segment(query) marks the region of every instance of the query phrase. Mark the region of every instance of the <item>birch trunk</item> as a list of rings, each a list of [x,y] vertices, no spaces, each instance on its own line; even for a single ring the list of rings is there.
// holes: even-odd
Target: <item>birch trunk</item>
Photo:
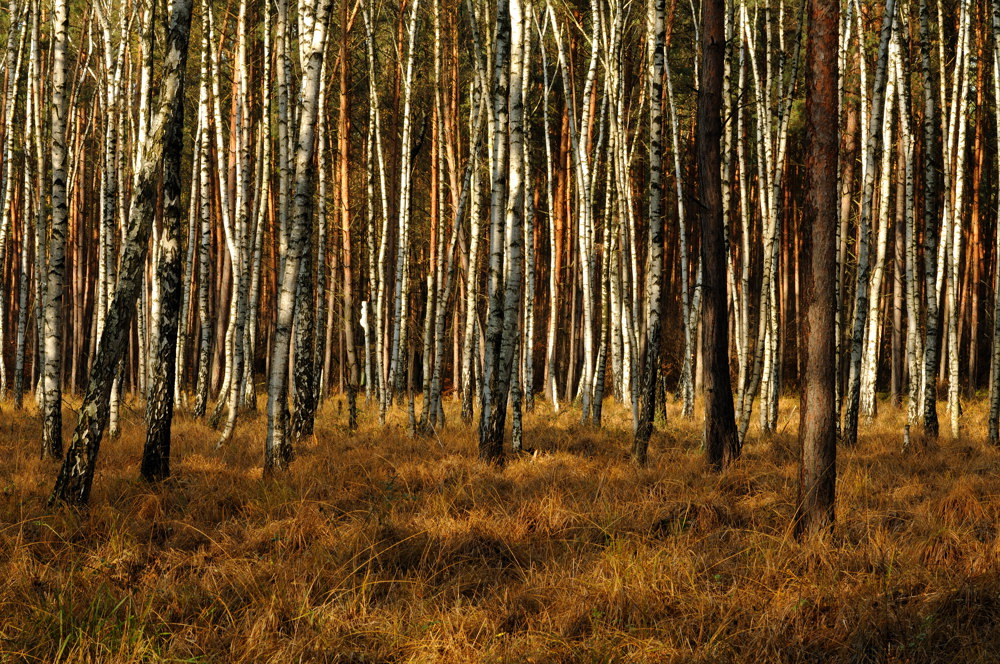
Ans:
[[[186,62],[188,25],[181,28],[184,32],[183,44],[173,46],[183,51],[179,65],[177,89],[172,98],[165,96],[170,105],[166,111],[169,115],[159,145],[146,150],[160,151],[162,155],[163,226],[159,239],[160,245],[156,270],[160,291],[158,334],[153,354],[146,416],[148,427],[140,469],[141,476],[148,481],[164,480],[170,473],[170,451],[171,427],[174,409],[174,383],[176,367],[177,336],[180,313],[182,267],[180,249],[181,225],[183,212],[181,204],[181,162],[183,147],[184,106],[183,101],[183,67]],[[184,21],[190,23],[190,3]]]
[[[860,237],[855,299],[851,341],[851,353],[842,438],[844,444],[850,446],[857,442],[858,419],[861,391],[861,364],[865,330],[869,309],[870,244],[871,222],[876,171],[875,163],[882,151],[881,130],[885,104],[888,52],[895,11],[895,0],[887,0],[883,19],[870,118],[869,133],[863,159],[863,189],[859,233]]]
[[[467,270],[465,288],[466,297],[465,306],[465,322],[463,335],[462,372],[462,420],[469,424],[473,417],[473,404],[475,393],[473,374],[473,358],[476,322],[478,318],[478,282],[479,244],[481,235],[480,194],[479,183],[480,161],[478,152],[475,148],[469,158],[468,171],[471,190],[469,244],[467,256]],[[480,118],[486,115],[486,97],[473,89],[473,96]],[[477,141],[474,145],[478,148],[481,144]]]
[[[227,401],[228,416],[217,447],[230,441],[235,431],[241,397],[245,355],[244,337],[246,325],[249,283],[252,256],[248,239],[251,204],[250,143],[250,115],[247,51],[247,0],[241,0],[239,7],[237,37],[236,89],[237,97],[235,104],[236,124],[233,129],[237,148],[235,174],[236,183],[235,214],[232,229],[232,299],[230,307],[229,354],[233,364],[228,370],[230,378],[228,394],[220,394],[220,402]]]
[[[663,138],[662,115],[662,87],[665,53],[664,0],[647,0],[647,34],[648,46],[647,71],[650,104],[649,155],[649,223],[646,266],[646,330],[643,353],[644,363],[642,372],[641,403],[638,426],[635,432],[631,456],[638,466],[646,466],[656,404],[656,386],[659,368],[662,271],[664,242],[662,202],[662,144]]]
[[[511,17],[508,0],[498,0],[496,14],[492,93],[493,131],[488,283],[488,311],[484,354],[479,432],[479,455],[482,460],[493,463],[502,463],[504,457],[502,420],[492,415],[502,401],[505,416],[507,395],[494,393],[500,385],[497,376],[504,330],[504,315],[505,207],[509,174],[506,168],[509,121],[509,96],[511,73],[508,64],[512,48]],[[498,434],[491,424],[496,420],[502,424]]]
[[[15,14],[16,5],[11,1],[10,10],[10,24],[5,64],[8,74],[5,96],[2,178],[0,182],[0,270],[6,263],[9,237],[12,224],[12,206],[16,179],[13,172],[15,139],[13,129],[20,87],[20,74],[27,32],[24,28],[27,17],[28,5],[26,1]],[[6,318],[8,295],[12,301],[14,293],[5,289],[0,289],[0,350],[6,346]],[[8,387],[7,378],[7,368],[4,353],[0,352],[0,398],[6,397]],[[21,279],[25,279],[27,275],[22,272]]]
[[[504,251],[505,274],[499,282],[503,292],[491,293],[487,339],[487,367],[484,373],[483,403],[480,426],[480,455],[483,460],[498,463],[503,461],[503,441],[508,397],[516,378],[514,369],[519,333],[519,314],[524,264],[523,247],[523,219],[524,175],[523,171],[524,109],[520,84],[510,85],[520,82],[524,63],[524,45],[525,19],[521,0],[509,0],[507,21],[502,24],[498,7],[497,46],[497,66],[502,68],[505,58],[498,57],[509,45],[510,53],[509,77],[504,71],[494,89],[495,95],[507,92],[509,139],[506,209],[503,224],[503,247],[493,246],[495,228],[491,228],[491,283],[494,258],[499,248]],[[495,173],[502,170],[503,162],[497,162]],[[497,127],[502,130],[505,124],[498,122]],[[498,180],[494,176],[494,187],[498,187]],[[494,203],[499,198],[494,189]],[[494,100],[499,107],[505,104]],[[496,309],[502,302],[502,310]]]
[[[191,0],[174,0],[170,20],[159,104],[143,153],[141,168],[135,176],[126,243],[122,257],[120,278],[110,307],[105,329],[92,366],[86,392],[72,441],[63,462],[50,502],[65,502],[82,505],[88,502],[102,436],[108,418],[109,400],[116,368],[125,352],[128,332],[141,285],[141,275],[153,220],[158,170],[165,151],[168,136],[180,138],[182,130],[183,89],[191,15]]]
[[[270,170],[272,159],[271,122],[271,54],[270,29],[264,29],[263,34],[263,79],[266,83],[262,95],[262,116],[259,130],[258,171],[260,185],[257,189],[257,199],[252,270],[248,308],[248,323],[246,331],[244,407],[255,412],[257,408],[257,396],[254,378],[254,361],[258,346],[260,301],[263,259],[263,245],[265,220],[271,210],[271,179]],[[265,3],[265,25],[271,26],[271,12],[270,3]]]
[[[293,221],[289,241],[289,252],[280,275],[279,290],[277,301],[277,322],[274,334],[268,390],[268,429],[265,444],[264,473],[272,473],[286,468],[292,457],[292,451],[286,430],[287,420],[287,387],[291,332],[295,306],[295,296],[303,254],[311,234],[311,223],[313,184],[311,164],[314,153],[314,136],[320,80],[326,33],[331,7],[331,0],[318,0],[319,5],[314,7],[315,20],[311,34],[301,36],[308,50],[308,59],[305,63],[300,102],[298,135],[295,153],[295,189]]]
[[[374,356],[374,374],[377,384],[380,424],[384,424],[389,392],[383,351],[385,346],[384,324],[386,303],[387,257],[389,237],[389,217],[385,161],[382,147],[380,109],[375,60],[375,45],[370,4],[366,1],[363,8],[363,18],[368,36],[365,42],[369,84],[369,189],[370,233],[374,237],[375,228],[374,199],[375,159],[377,155],[379,181],[381,230],[378,236],[378,260],[370,263],[370,279],[375,285],[376,291],[372,298],[375,310],[371,349]],[[370,251],[374,252],[374,243]]]
[[[548,226],[550,261],[549,272],[549,308],[546,350],[546,372],[547,380],[546,391],[556,414],[560,409],[556,374],[556,354],[559,302],[558,248],[557,229],[555,216],[553,184],[554,180],[553,169],[553,159],[550,140],[549,105],[550,89],[551,85],[545,43],[545,31],[542,25],[547,25],[544,20],[539,22],[536,16],[537,30],[539,34],[539,45],[542,62],[544,91],[542,103],[546,174],[546,206]]]
[[[30,284],[31,262],[30,258],[31,246],[29,235],[33,229],[28,220],[27,210],[31,209],[32,191],[34,186],[33,177],[34,167],[32,154],[32,145],[35,136],[32,118],[32,82],[37,60],[38,15],[36,3],[29,3],[29,12],[31,19],[31,33],[27,67],[27,81],[25,99],[25,115],[28,120],[25,134],[23,158],[24,172],[22,183],[21,244],[18,317],[15,366],[14,400],[16,409],[20,409],[23,403],[28,325],[28,303]]]
[[[45,345],[43,379],[44,400],[42,457],[60,457],[63,451],[62,430],[62,358],[64,341],[63,334],[63,296],[66,256],[66,238],[68,231],[68,212],[66,192],[67,173],[66,108],[66,52],[69,11],[66,0],[54,0],[52,17],[53,27],[53,47],[51,117],[51,144],[52,166],[51,194],[52,218],[48,240],[48,257],[45,288],[44,341]]]
[[[911,115],[909,78],[901,58],[896,61],[897,79],[901,82],[897,89],[905,180],[904,195],[904,252],[905,276],[904,285],[906,309],[906,348],[908,375],[907,421],[909,425],[916,422],[918,414],[922,410],[920,402],[922,397],[921,378],[924,350],[920,327],[921,303],[919,293],[917,254],[917,236],[915,222],[915,141],[911,124]]]
[[[203,417],[206,413],[209,388],[209,365],[212,339],[211,320],[209,314],[210,252],[211,242],[211,207],[212,193],[210,181],[208,111],[208,69],[207,56],[209,44],[206,30],[202,39],[201,74],[199,94],[198,121],[200,128],[200,139],[198,150],[200,155],[199,170],[199,213],[200,237],[198,255],[198,311],[200,335],[195,396],[193,411],[195,417]]]
[[[412,88],[415,53],[415,42],[418,28],[417,19],[418,0],[414,0],[408,23],[408,51],[403,89],[404,100],[401,139],[401,153],[398,222],[398,242],[395,274],[392,343],[392,353],[386,391],[382,406],[383,412],[392,401],[392,393],[402,385],[403,370],[402,365],[405,358],[409,313],[409,243],[410,221],[412,137]]]
[[[970,84],[974,80],[976,61],[971,48],[971,37],[973,16],[970,0],[966,0],[961,3],[960,20],[960,37],[962,44],[959,53],[960,62],[956,77],[960,86],[953,111],[957,128],[956,146],[953,154],[954,192],[951,221],[948,231],[951,236],[949,248],[948,271],[948,285],[950,302],[948,324],[948,379],[949,411],[952,439],[958,439],[960,432],[961,406],[959,384],[959,362],[960,344],[958,318],[962,303],[960,288],[960,266],[962,257],[966,151]]]
[[[927,0],[920,0],[920,43],[924,97],[923,129],[924,155],[924,208],[923,213],[924,229],[925,299],[926,303],[925,318],[926,333],[925,340],[925,359],[922,378],[923,388],[923,422],[925,435],[936,439],[939,427],[936,408],[937,388],[935,374],[938,361],[939,337],[938,332],[939,318],[937,289],[935,285],[938,274],[936,259],[937,248],[938,184],[938,174],[941,167],[941,150],[937,134],[938,125],[935,92],[935,74],[931,59],[932,38]]]
[[[860,400],[860,413],[867,423],[872,423],[876,413],[876,396],[879,342],[881,329],[882,293],[888,242],[890,203],[890,181],[892,173],[893,105],[895,98],[896,78],[891,68],[887,73],[887,83],[885,91],[885,109],[881,131],[885,146],[882,151],[879,173],[878,211],[877,221],[878,225],[874,266],[871,267],[867,321],[862,354]],[[889,66],[893,67],[894,60],[898,57],[896,39],[891,39],[889,54]]]

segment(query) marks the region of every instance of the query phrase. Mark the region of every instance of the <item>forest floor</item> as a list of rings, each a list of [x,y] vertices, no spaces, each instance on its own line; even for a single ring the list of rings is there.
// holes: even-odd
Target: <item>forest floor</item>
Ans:
[[[215,432],[183,415],[175,419],[173,478],[157,487],[137,480],[144,431],[141,408],[130,409],[122,438],[104,441],[90,508],[46,507],[58,464],[38,459],[39,424],[34,414],[2,405],[0,429],[0,662],[637,662],[995,662],[1000,655],[1000,452],[985,444],[985,404],[970,404],[964,420],[969,438],[926,445],[916,433],[912,451],[901,453],[901,411],[885,407],[854,449],[840,450],[836,532],[825,541],[799,543],[789,529],[797,492],[797,402],[783,400],[778,434],[764,439],[752,430],[742,461],[721,474],[710,472],[699,450],[700,420],[682,420],[671,403],[667,423],[655,433],[647,470],[629,464],[630,422],[625,411],[609,402],[602,431],[580,427],[578,409],[554,415],[543,402],[525,421],[525,445],[538,450],[497,469],[478,463],[473,433],[448,402],[449,425],[437,438],[407,438],[404,412],[392,412],[387,430],[365,413],[358,434],[346,432],[346,407],[335,397],[320,411],[315,438],[301,445],[289,472],[275,480],[261,479],[265,418],[245,419],[232,445],[214,452]]]

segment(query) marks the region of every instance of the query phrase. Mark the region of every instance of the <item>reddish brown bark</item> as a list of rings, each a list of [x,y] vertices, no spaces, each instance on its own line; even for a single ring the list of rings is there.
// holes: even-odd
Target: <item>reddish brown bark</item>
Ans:
[[[800,415],[800,438],[802,449],[799,500],[796,526],[798,533],[814,533],[827,529],[833,523],[835,501],[837,405],[835,397],[835,292],[829,286],[836,277],[837,174],[838,162],[838,4],[819,0],[809,0],[810,37],[807,49],[806,138],[806,205],[802,228],[805,302],[809,302],[803,321],[803,337],[805,341],[805,368]]]
[[[725,0],[707,0],[703,6],[702,54],[701,80],[699,87],[697,137],[701,208],[699,215],[702,229],[703,291],[703,321],[705,412],[705,447],[709,463],[720,469],[740,456],[740,444],[735,421],[734,403],[729,370],[728,309],[726,290],[726,269],[721,184],[722,91],[725,45],[724,30]]]

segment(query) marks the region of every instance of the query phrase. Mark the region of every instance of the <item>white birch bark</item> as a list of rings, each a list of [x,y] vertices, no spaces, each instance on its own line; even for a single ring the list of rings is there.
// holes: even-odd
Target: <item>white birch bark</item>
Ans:
[[[208,58],[209,43],[206,30],[202,40],[201,69],[198,110],[199,142],[197,148],[199,155],[199,197],[198,294],[198,311],[200,338],[196,375],[197,373],[193,413],[195,417],[203,417],[206,412],[209,388],[209,366],[211,346],[213,336],[209,308],[210,259],[211,237],[211,208],[212,198],[209,156],[210,148],[208,117],[209,113],[208,90],[209,81]]]
[[[370,0],[366,0],[362,10],[367,36],[365,43],[369,85],[369,149],[372,155],[369,161],[369,189],[374,190],[375,166],[374,160],[377,156],[380,211],[380,228],[378,247],[377,274],[373,272],[371,277],[376,286],[373,302],[375,310],[372,340],[374,359],[374,372],[377,385],[380,424],[384,425],[390,392],[383,352],[385,348],[385,319],[387,292],[387,268],[389,233],[389,214],[385,162],[381,136],[381,119],[375,59],[374,27],[372,22]],[[375,216],[372,210],[370,233],[375,233]],[[368,207],[371,211],[374,201],[374,193],[368,195],[372,202]]]
[[[493,217],[491,224],[490,306],[487,333],[487,360],[485,369],[480,428],[480,458],[494,463],[503,459],[503,441],[508,395],[516,378],[515,361],[519,332],[519,314],[523,273],[523,203],[524,191],[523,154],[523,123],[524,109],[520,83],[524,61],[524,33],[526,24],[521,0],[511,0],[505,9],[501,0],[498,10],[494,91],[494,105],[497,131],[509,131],[509,155],[507,169],[503,169],[503,160],[497,160],[494,165]],[[503,185],[497,175],[507,173],[507,192],[504,218],[500,222],[497,206],[505,196],[496,189]],[[501,277],[498,260],[502,251],[505,270]],[[508,71],[503,54],[508,47],[510,54]],[[497,136],[498,144],[505,142],[502,136]]]
[[[885,105],[888,53],[895,9],[895,0],[887,0],[883,19],[872,101],[868,140],[864,151],[862,204],[859,225],[860,240],[859,245],[854,312],[851,337],[851,352],[843,431],[843,442],[848,445],[856,444],[861,390],[861,365],[864,337],[869,307],[870,245],[871,222],[876,171],[875,160],[879,158],[882,149],[881,128]]]
[[[917,253],[917,237],[915,221],[915,140],[911,123],[910,89],[908,72],[904,68],[903,57],[894,60],[897,82],[897,100],[899,111],[901,139],[903,143],[905,190],[905,202],[904,213],[905,279],[904,284],[906,308],[906,346],[908,373],[907,421],[909,425],[915,424],[922,407],[923,392],[921,383],[924,349],[920,326],[921,304],[919,296]]]
[[[778,321],[777,280],[780,222],[780,206],[792,97],[794,85],[790,84],[790,92],[774,104],[771,100],[772,77],[771,48],[765,50],[764,75],[754,55],[756,51],[753,33],[745,4],[740,5],[740,22],[755,90],[754,102],[757,118],[757,142],[758,194],[762,211],[763,241],[763,260],[757,337],[752,366],[737,409],[739,413],[739,439],[744,440],[749,424],[753,400],[759,391],[761,402],[760,424],[765,432],[773,431],[776,422],[778,383]],[[802,17],[806,3],[801,3],[798,13],[800,26],[795,39],[795,52],[789,80],[796,81],[800,58]]]
[[[388,377],[386,394],[383,400],[383,411],[391,403],[393,391],[401,384],[403,370],[401,365],[404,360],[409,313],[409,242],[410,220],[412,137],[412,89],[419,0],[414,0],[407,27],[408,43],[405,75],[403,85],[403,113],[401,139],[401,155],[397,236],[398,241],[394,289],[394,299],[391,359]]]
[[[14,164],[15,138],[13,128],[20,88],[21,69],[27,34],[25,27],[28,9],[27,1],[18,7],[16,2],[11,0],[9,12],[10,24],[5,61],[8,76],[5,94],[3,160],[0,166],[0,245],[0,266],[6,265],[8,245],[12,223],[12,205],[15,187]],[[8,295],[13,299],[13,292],[0,288],[0,349],[6,346],[6,318]],[[0,398],[4,398],[8,392],[7,369],[4,353],[0,352]],[[21,279],[26,278],[26,274],[22,272]]]
[[[479,246],[481,235],[480,186],[480,161],[478,149],[474,149],[469,159],[468,170],[471,197],[470,202],[470,223],[465,290],[466,300],[464,304],[466,314],[463,333],[462,354],[462,419],[467,423],[471,422],[473,415],[473,404],[476,390],[473,375],[473,356],[475,344],[475,332],[477,319]],[[478,116],[483,117],[487,115],[486,97],[473,86],[472,96],[475,101],[474,105],[478,110]],[[473,146],[480,148],[482,144],[476,141]],[[470,128],[473,123],[470,116]]]
[[[646,465],[648,457],[648,444],[652,433],[654,412],[656,405],[656,385],[659,372],[660,321],[664,239],[662,201],[662,167],[663,115],[662,88],[665,52],[665,28],[664,24],[665,4],[663,0],[648,0],[646,28],[647,44],[647,82],[650,102],[649,121],[649,229],[647,241],[646,274],[646,330],[643,355],[641,410],[634,436],[631,456],[634,463],[640,466]]]
[[[890,182],[892,174],[893,111],[897,81],[894,62],[899,57],[897,39],[890,40],[888,77],[885,93],[885,108],[881,130],[885,147],[882,151],[879,173],[879,183],[876,250],[875,260],[871,270],[867,319],[861,369],[860,415],[870,424],[876,415],[876,384],[878,365],[878,353],[881,329],[882,294],[890,219]]]
[[[167,139],[171,136],[178,141],[170,146],[177,149],[182,131],[182,98],[191,14],[191,0],[174,0],[168,33],[164,70],[158,109],[144,147],[141,167],[135,176],[126,243],[121,262],[121,276],[110,308],[105,330],[94,361],[72,442],[62,465],[50,502],[59,501],[80,504],[88,503],[100,444],[109,414],[109,399],[117,366],[126,350],[127,336],[141,285],[141,280],[152,223],[157,175]]]
[[[558,248],[556,234],[553,184],[554,186],[553,160],[550,137],[549,103],[551,84],[545,42],[547,22],[535,16],[536,29],[539,34],[539,46],[542,64],[544,89],[542,102],[546,176],[546,212],[548,220],[549,252],[550,257],[549,280],[549,308],[546,344],[546,373],[548,380],[546,391],[551,402],[554,412],[558,413],[560,409],[556,376],[556,350],[558,326],[559,294],[559,276],[553,268]]]
[[[535,333],[535,287],[536,283],[534,229],[535,212],[534,201],[534,186],[532,178],[531,141],[526,138],[523,142],[523,163],[522,170],[525,180],[523,199],[524,239],[524,297],[523,301],[524,321],[524,340],[521,345],[522,363],[518,377],[524,410],[530,413],[534,408],[534,355]],[[531,0],[524,0],[522,11],[523,60],[520,95],[522,100],[530,100],[530,81],[532,50],[532,31],[531,26],[535,12]],[[530,126],[529,106],[525,104],[523,124],[526,135]],[[514,404],[515,416],[519,417],[520,404]]]
[[[976,61],[971,48],[973,18],[971,0],[964,0],[961,5],[960,20],[960,39],[964,42],[959,52],[960,61],[959,65],[960,77],[956,74],[960,87],[953,113],[957,126],[955,151],[949,157],[954,159],[954,196],[949,231],[951,236],[948,266],[948,280],[950,300],[948,326],[948,375],[949,411],[952,439],[958,439],[960,432],[961,407],[959,385],[959,345],[958,320],[961,301],[960,292],[960,270],[963,241],[963,229],[965,182],[965,162],[968,122],[969,92],[975,78]]]
[[[509,262],[509,257],[505,258],[505,234],[507,190],[509,174],[506,166],[507,158],[509,119],[509,92],[512,75],[508,63],[512,45],[510,8],[507,0],[498,0],[494,38],[492,99],[493,129],[489,242],[488,293],[488,310],[484,354],[479,431],[479,455],[483,461],[498,461],[504,459],[502,419],[493,415],[502,406],[504,419],[506,415],[506,392],[500,393],[499,368],[504,331],[505,260]],[[492,422],[502,422],[498,433]]]
[[[66,192],[68,151],[66,138],[67,82],[66,48],[68,39],[69,9],[66,0],[54,0],[52,13],[53,33],[52,95],[50,108],[52,169],[51,191],[52,218],[48,239],[48,257],[45,288],[44,341],[45,345],[43,379],[44,400],[42,457],[57,457],[62,455],[62,358],[64,341],[63,334],[63,295],[66,255],[66,237],[68,233],[68,212]]]
[[[292,452],[286,431],[287,419],[287,379],[295,294],[302,254],[310,235],[310,219],[312,203],[312,179],[311,164],[314,152],[314,135],[320,79],[327,27],[332,3],[328,0],[318,0],[318,6],[314,8],[315,18],[313,33],[299,36],[308,41],[308,60],[304,62],[304,72],[300,99],[299,124],[295,156],[295,190],[293,223],[289,240],[289,252],[280,275],[280,289],[277,300],[277,322],[275,330],[268,389],[268,430],[265,445],[265,473],[284,469],[291,460]]]
[[[262,77],[264,82],[261,101],[262,113],[258,139],[258,180],[256,208],[253,236],[254,240],[252,269],[248,307],[248,317],[245,338],[244,407],[251,410],[257,410],[257,397],[254,379],[253,365],[258,343],[260,301],[263,259],[264,226],[270,210],[271,181],[270,172],[272,156],[271,125],[271,48],[270,31],[269,27],[263,31],[263,58]],[[271,26],[271,12],[270,3],[265,3],[265,26]]]
[[[252,175],[250,171],[250,119],[246,24],[247,20],[247,0],[240,0],[237,32],[236,93],[236,125],[233,129],[237,148],[235,163],[236,197],[234,202],[235,212],[231,234],[232,282],[227,354],[233,364],[226,369],[229,376],[229,391],[220,395],[219,402],[227,401],[228,415],[224,428],[217,445],[221,446],[230,441],[235,431],[240,402],[245,355],[244,339],[249,295],[249,281],[252,257],[251,248],[247,239],[249,228]],[[216,109],[219,102],[216,98]]]
[[[937,140],[937,117],[933,66],[931,57],[932,49],[927,0],[919,0],[921,62],[924,96],[923,131],[924,153],[924,184],[925,188],[923,218],[924,223],[925,327],[925,359],[921,380],[923,386],[922,395],[923,406],[922,414],[925,433],[934,439],[938,434],[938,422],[936,408],[936,380],[935,376],[938,354],[938,297],[935,285],[937,277],[936,247],[937,243],[938,183],[941,155]]]
[[[210,424],[215,427],[220,419],[234,380],[235,350],[234,346],[236,317],[235,307],[241,270],[241,262],[237,246],[237,241],[232,212],[234,206],[230,199],[229,156],[223,131],[219,82],[222,76],[220,66],[221,58],[212,46],[216,41],[214,14],[209,5],[207,24],[209,44],[209,62],[212,73],[209,102],[215,146],[216,162],[216,173],[219,195],[219,216],[229,260],[232,283],[230,291],[229,321],[226,330],[224,346],[225,367],[222,386],[216,406],[210,419]],[[238,190],[240,185],[238,179],[234,183]],[[233,127],[234,131],[238,134],[238,127]]]

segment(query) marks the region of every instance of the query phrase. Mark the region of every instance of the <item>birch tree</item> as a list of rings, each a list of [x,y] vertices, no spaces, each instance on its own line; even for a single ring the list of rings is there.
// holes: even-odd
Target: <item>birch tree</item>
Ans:
[[[292,452],[287,430],[287,376],[296,290],[302,258],[311,234],[311,222],[313,183],[311,163],[314,155],[314,135],[318,106],[318,97],[327,28],[332,4],[329,0],[301,0],[300,11],[311,15],[311,33],[300,36],[304,41],[301,47],[308,57],[304,62],[304,71],[299,104],[299,124],[295,154],[295,191],[293,216],[287,256],[282,267],[276,304],[277,320],[274,334],[268,390],[268,425],[265,447],[264,467],[267,474],[283,470],[291,460]]]
[[[66,196],[67,166],[66,122],[67,103],[66,94],[66,52],[69,9],[66,0],[54,0],[52,13],[53,33],[52,93],[51,104],[51,140],[52,174],[51,188],[52,220],[49,230],[44,313],[44,356],[43,385],[44,399],[42,457],[60,457],[63,451],[62,434],[62,367],[61,362],[63,350],[63,292],[65,272],[66,237],[68,230],[68,212]]]
[[[644,353],[639,420],[634,436],[631,457],[638,466],[646,466],[656,404],[656,383],[659,372],[659,361],[663,246],[664,240],[662,202],[662,142],[663,138],[662,115],[662,86],[665,53],[664,0],[647,0],[647,83],[649,87],[649,221],[646,262],[646,297]]]
[[[133,185],[134,194],[129,214],[128,234],[122,257],[119,282],[110,306],[104,332],[98,346],[72,441],[64,459],[50,502],[88,503],[101,440],[108,419],[110,394],[116,368],[125,351],[127,333],[135,310],[153,217],[158,173],[167,145],[167,136],[181,136],[183,118],[182,109],[183,90],[191,17],[191,0],[174,0],[170,16],[159,105],[143,151],[142,167],[136,174]]]
[[[12,206],[17,179],[13,171],[16,138],[13,129],[20,89],[20,77],[27,35],[26,25],[29,3],[25,2],[18,7],[13,1],[10,6],[10,26],[7,38],[7,46],[5,58],[5,67],[8,73],[4,102],[3,162],[0,168],[0,266],[6,265],[8,244],[12,226]],[[14,290],[0,289],[0,349],[5,348],[6,334],[5,319],[8,308],[8,302],[14,302]],[[2,352],[0,352],[0,397],[6,396],[8,387],[7,376],[7,366]],[[22,283],[28,276],[23,271],[20,276]]]
[[[858,419],[861,391],[861,363],[868,312],[870,265],[870,234],[876,170],[875,161],[880,156],[882,148],[881,133],[885,103],[888,67],[888,53],[895,8],[895,0],[887,0],[883,18],[870,117],[869,134],[864,154],[863,169],[863,185],[859,237],[858,263],[851,342],[851,352],[842,437],[845,446],[857,443]]]
[[[174,384],[176,365],[177,335],[181,310],[181,294],[182,260],[180,250],[181,227],[183,211],[181,203],[181,160],[183,148],[184,107],[183,100],[183,73],[179,73],[180,78],[175,98],[170,100],[169,115],[162,134],[162,164],[163,224],[159,239],[159,249],[156,269],[160,292],[158,333],[153,351],[147,414],[148,429],[139,473],[148,481],[162,480],[169,476],[171,427],[174,409]],[[184,44],[173,46],[184,50],[179,68],[186,63],[187,40],[185,35]],[[187,10],[185,33],[190,21],[190,4]]]
[[[935,375],[937,367],[939,342],[938,331],[938,297],[936,285],[938,273],[936,255],[937,251],[938,177],[941,160],[941,151],[937,134],[937,107],[935,73],[932,65],[930,23],[927,0],[920,0],[920,45],[922,74],[924,94],[923,133],[924,161],[924,232],[925,316],[925,359],[922,378],[923,388],[923,422],[925,434],[935,439],[938,434],[938,421],[936,407],[937,388]]]

